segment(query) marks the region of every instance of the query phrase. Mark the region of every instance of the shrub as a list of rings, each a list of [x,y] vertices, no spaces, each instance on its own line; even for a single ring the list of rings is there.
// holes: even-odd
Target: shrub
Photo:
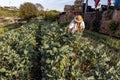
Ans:
[[[3,8],[0,10],[0,16],[11,17],[18,17],[19,16],[18,13],[19,13],[18,10],[10,10]]]
[[[108,26],[111,31],[116,31],[120,23],[116,21],[111,21],[109,25]]]
[[[32,18],[37,16],[38,15],[38,11],[37,7],[33,4],[29,2],[27,2],[21,5],[20,6],[20,17],[21,17],[26,20],[28,21]]]
[[[61,23],[58,25],[62,27],[67,27],[68,26],[70,22],[68,21],[69,22]]]
[[[46,10],[44,19],[47,20],[52,21],[52,22],[57,20],[58,18],[58,16],[59,12],[54,10],[50,10],[52,11],[47,11]]]
[[[6,28],[0,28],[0,34],[3,34],[9,30]]]

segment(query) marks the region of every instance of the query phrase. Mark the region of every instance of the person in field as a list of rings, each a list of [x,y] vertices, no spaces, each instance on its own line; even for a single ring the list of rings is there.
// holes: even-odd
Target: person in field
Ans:
[[[77,15],[79,16],[75,16],[74,18],[70,23],[68,27],[68,32],[74,34],[76,31],[83,32],[85,28],[85,24],[81,15]]]

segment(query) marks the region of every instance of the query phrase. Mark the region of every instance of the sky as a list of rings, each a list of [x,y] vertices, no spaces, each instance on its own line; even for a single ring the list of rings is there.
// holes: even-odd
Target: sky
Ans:
[[[43,9],[54,10],[63,11],[64,10],[64,6],[67,5],[74,5],[74,1],[76,0],[0,0],[0,6],[15,6],[19,8],[20,4],[22,4],[26,2],[31,2],[35,4],[35,3],[39,3],[45,8]],[[90,4],[93,8],[94,6],[94,0],[89,0],[89,6]],[[103,4],[107,4],[107,0],[101,0],[100,3]],[[84,0],[84,1],[85,1],[86,0]]]

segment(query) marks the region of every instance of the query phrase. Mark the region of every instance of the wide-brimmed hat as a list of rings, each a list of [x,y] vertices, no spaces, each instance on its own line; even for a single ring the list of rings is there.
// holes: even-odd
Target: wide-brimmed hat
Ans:
[[[79,16],[74,17],[75,22],[78,22],[79,23],[83,21],[83,19],[81,15],[77,15]]]

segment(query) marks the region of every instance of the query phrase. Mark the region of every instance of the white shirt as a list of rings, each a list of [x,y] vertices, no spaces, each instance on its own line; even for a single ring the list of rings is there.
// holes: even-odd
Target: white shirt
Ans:
[[[69,25],[68,27],[71,29],[74,28],[76,31],[77,29],[77,25],[74,20],[74,18]],[[80,24],[80,28],[82,29],[85,28],[85,25],[83,20]]]

